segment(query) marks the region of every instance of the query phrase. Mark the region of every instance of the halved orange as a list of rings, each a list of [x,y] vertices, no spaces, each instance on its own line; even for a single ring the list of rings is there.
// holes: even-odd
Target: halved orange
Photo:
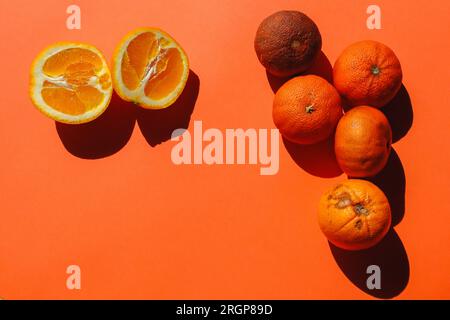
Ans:
[[[162,30],[154,28],[139,28],[127,34],[116,48],[113,58],[112,73],[114,89],[122,99],[133,102],[145,108],[154,109],[161,109],[169,106],[176,101],[185,87],[189,74],[189,64],[188,59],[184,51],[181,47],[172,37]]]
[[[101,115],[107,109],[112,93],[111,76],[106,62],[101,52],[90,44],[66,42],[59,42],[44,49],[35,59],[31,67],[30,82],[30,96],[35,106],[46,115],[56,121],[73,124],[89,122]]]

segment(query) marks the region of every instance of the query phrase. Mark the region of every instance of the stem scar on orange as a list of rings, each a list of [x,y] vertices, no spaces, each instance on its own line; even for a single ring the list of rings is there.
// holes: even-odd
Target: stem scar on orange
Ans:
[[[273,104],[273,120],[276,126],[284,137],[290,141],[300,144],[313,144],[326,139],[333,133],[336,126],[343,113],[340,96],[333,86],[324,79],[314,75],[308,75],[294,78],[286,82],[276,93]]]
[[[391,149],[392,137],[392,133],[390,125],[385,115],[379,110],[375,108],[367,106],[359,106],[348,111],[340,120],[337,126],[335,134],[335,152],[337,161],[342,170],[350,177],[369,177],[375,175],[384,168],[388,160]]]
[[[323,194],[320,200],[318,214],[319,225],[322,231],[329,241],[338,247],[348,250],[360,250],[369,248],[381,241],[388,231],[391,224],[391,211],[389,203],[385,195],[377,186],[370,182],[364,180],[350,179],[339,184],[329,191]]]
[[[397,93],[401,87],[402,79],[402,69],[399,61],[393,50],[379,42],[366,40],[352,44],[344,50],[335,63],[333,71],[333,79],[334,85],[349,106],[367,105],[380,108],[388,103]]]

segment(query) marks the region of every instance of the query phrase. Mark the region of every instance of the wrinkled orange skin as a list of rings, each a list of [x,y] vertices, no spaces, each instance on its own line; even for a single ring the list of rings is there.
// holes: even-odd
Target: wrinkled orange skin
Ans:
[[[322,45],[322,39],[317,25],[307,16],[301,12],[284,10],[274,13],[263,20],[258,28],[254,42],[254,47],[258,58],[267,71],[276,76],[281,77],[286,77],[295,75],[306,71],[312,64],[315,58],[320,52]]]
[[[391,211],[389,203],[385,195],[377,186],[370,182],[364,180],[350,179],[339,184],[331,190],[327,192],[321,197],[319,205],[318,216],[319,225],[322,231],[329,241],[338,247],[348,250],[360,250],[369,248],[380,242],[389,230],[391,223]]]
[[[391,150],[392,137],[392,133],[390,125],[386,117],[382,112],[375,108],[367,106],[360,106],[354,108],[347,112],[340,120],[337,126],[335,134],[335,152],[337,161],[343,172],[352,177],[370,177],[375,175],[385,167]]]
[[[277,92],[274,99],[273,108],[273,121],[283,136],[290,141],[300,144],[312,144],[326,139],[333,133],[336,126],[343,113],[340,96],[331,84],[322,78],[314,75],[308,75],[294,78],[286,82]]]
[[[379,42],[366,40],[352,44],[344,50],[335,63],[333,71],[333,79],[334,85],[345,101],[351,107],[361,105],[368,105],[379,108],[387,104],[397,93],[401,87],[402,79],[402,71],[400,63],[394,52],[390,48]]]

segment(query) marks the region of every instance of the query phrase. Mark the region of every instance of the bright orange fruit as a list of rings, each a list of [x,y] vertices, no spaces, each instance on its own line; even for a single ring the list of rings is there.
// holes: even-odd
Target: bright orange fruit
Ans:
[[[400,88],[402,83],[402,70],[399,60],[392,49],[381,43],[375,41],[368,40],[355,43],[346,48],[339,57],[334,66],[333,71],[334,85],[349,106],[367,105],[379,108],[385,105],[396,95]]]
[[[307,75],[293,78],[286,82],[276,93],[273,104],[273,120],[283,137],[295,143],[302,144],[313,144],[326,139],[333,133],[337,124],[343,113],[340,96],[334,87],[323,78],[313,75]]]
[[[106,62],[101,52],[90,44],[66,42],[59,42],[44,49],[35,59],[31,67],[30,78],[30,96],[35,106],[46,115],[56,121],[73,124],[89,122],[101,115],[107,109],[112,93],[111,76]]]
[[[335,152],[337,161],[344,172],[351,177],[370,177],[375,175],[384,168],[388,160],[391,151],[392,135],[392,131],[389,122],[384,114],[379,110],[375,108],[367,106],[358,106],[345,113],[338,123],[335,134]]]
[[[385,236],[389,229],[391,224],[391,210],[388,200],[384,194],[377,186],[370,182],[364,180],[350,179],[339,184],[324,194],[320,199],[318,215],[319,224],[322,231],[330,242],[341,248],[349,250],[357,250],[366,249],[375,245]]]
[[[133,102],[145,108],[154,109],[161,109],[169,106],[176,101],[186,85],[189,73],[189,64],[187,56],[179,44],[169,35],[161,30],[153,28],[139,28],[127,34],[116,48],[113,58],[112,72],[114,89],[122,99]]]

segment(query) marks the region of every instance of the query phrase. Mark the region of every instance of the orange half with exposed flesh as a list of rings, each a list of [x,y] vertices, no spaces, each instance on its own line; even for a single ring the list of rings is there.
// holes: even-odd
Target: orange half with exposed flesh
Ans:
[[[188,59],[184,51],[181,47],[172,37],[162,30],[154,28],[139,28],[127,34],[116,48],[113,58],[112,69],[113,84],[116,92],[123,99],[137,104],[145,108],[154,109],[160,109],[165,108],[173,104],[180,95],[186,84],[189,74],[189,64]]]
[[[52,45],[43,50],[35,59],[31,67],[30,80],[30,96],[35,106],[43,113],[54,120],[65,123],[75,124],[88,122],[93,120],[102,114],[108,106],[112,93],[111,75],[106,62],[101,52],[93,46],[83,43],[61,42]]]

